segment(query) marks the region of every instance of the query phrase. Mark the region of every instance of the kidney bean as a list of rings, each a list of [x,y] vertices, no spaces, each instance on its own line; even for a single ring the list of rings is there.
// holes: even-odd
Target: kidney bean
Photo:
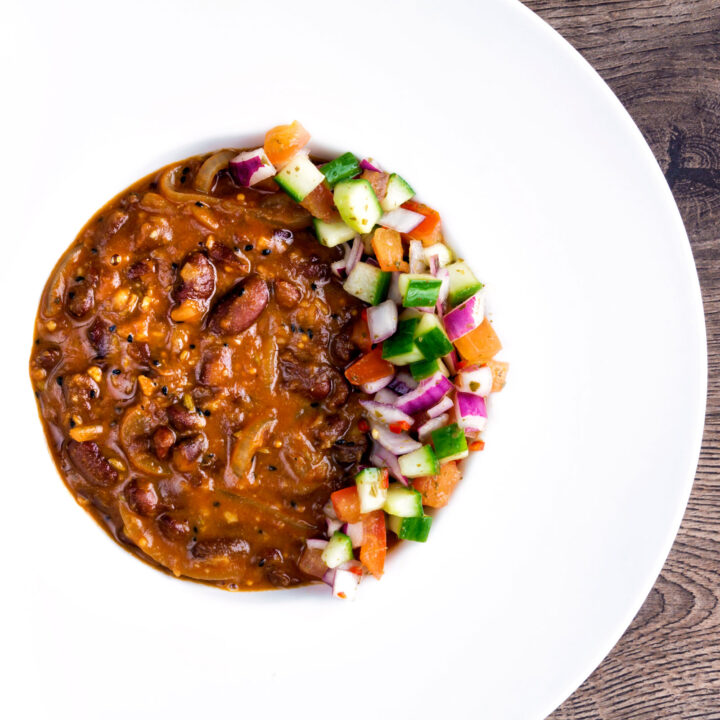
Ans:
[[[193,545],[191,552],[193,556],[198,559],[210,559],[218,557],[222,557],[242,555],[248,555],[250,548],[248,542],[241,538],[213,538],[200,540]]]
[[[168,427],[164,425],[157,428],[152,435],[152,440],[153,448],[158,459],[162,460],[166,459],[169,454],[170,450],[174,444],[176,439],[175,433]]]
[[[69,313],[74,317],[79,319],[82,318],[90,312],[94,306],[95,301],[94,296],[94,289],[86,280],[72,285],[71,285],[66,297],[66,307]]]
[[[180,271],[181,284],[175,293],[175,298],[178,303],[188,299],[197,300],[209,300],[215,292],[216,282],[216,274],[215,267],[205,255],[199,252],[193,252],[186,259]]]
[[[226,385],[232,378],[232,353],[229,347],[222,346],[205,352],[199,367],[199,382],[205,385],[213,387],[221,387]]]
[[[188,520],[177,518],[168,513],[162,513],[156,520],[157,524],[162,535],[167,539],[173,541],[182,541],[190,536],[191,529]]]
[[[251,264],[248,258],[239,250],[232,251],[227,245],[216,241],[208,249],[208,253],[211,259],[220,265],[228,266],[234,271],[244,274],[248,274],[251,268]]]
[[[216,334],[237,334],[243,332],[253,325],[267,305],[269,298],[269,292],[266,282],[257,275],[252,275],[237,285],[217,304],[212,313],[208,328]]]
[[[196,411],[190,411],[182,405],[178,404],[170,406],[167,410],[168,419],[172,427],[179,432],[184,432],[192,430],[198,430],[204,428],[206,424],[205,417]]]
[[[40,351],[36,356],[34,362],[37,367],[46,370],[51,370],[58,364],[62,357],[62,351],[56,347],[49,347]]]
[[[96,442],[92,441],[78,442],[71,440],[67,443],[67,453],[74,466],[89,483],[102,487],[108,487],[114,485],[118,482],[118,472],[107,460],[102,454]]]
[[[125,487],[124,491],[125,497],[131,510],[140,515],[148,517],[153,516],[157,510],[159,499],[155,487],[150,481],[133,477]]]
[[[112,335],[109,330],[109,326],[101,317],[97,317],[87,329],[87,337],[90,344],[97,353],[97,357],[102,358],[106,357],[110,351],[112,342]]]
[[[206,437],[202,432],[182,440],[176,445],[173,451],[173,461],[176,467],[182,472],[189,472],[194,468],[197,460],[208,448],[208,442]]]
[[[284,308],[289,309],[295,307],[301,298],[302,294],[301,290],[293,282],[282,280],[278,280],[274,283],[275,295],[278,305]]]

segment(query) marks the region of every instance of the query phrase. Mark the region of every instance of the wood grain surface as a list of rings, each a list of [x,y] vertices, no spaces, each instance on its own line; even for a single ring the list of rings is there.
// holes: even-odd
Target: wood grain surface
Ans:
[[[526,0],[525,4],[538,13],[576,47],[608,83],[635,120],[655,154],[676,199],[689,234],[702,287],[707,326],[710,376],[705,435],[695,483],[682,527],[658,581],[629,629],[597,670],[550,718],[554,720],[720,719],[720,385],[720,126],[720,0]]]

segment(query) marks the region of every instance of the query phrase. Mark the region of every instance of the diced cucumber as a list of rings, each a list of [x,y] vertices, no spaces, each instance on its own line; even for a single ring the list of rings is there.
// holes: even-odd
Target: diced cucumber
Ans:
[[[432,523],[432,517],[428,516],[408,517],[403,518],[395,516],[389,516],[387,522],[388,528],[397,535],[399,539],[408,540],[419,542],[425,542],[429,534]]]
[[[344,563],[353,559],[353,552],[352,543],[349,537],[342,532],[336,531],[331,538],[321,555],[322,559],[329,568],[335,568]]]
[[[329,185],[332,187],[341,181],[352,178],[360,173],[360,168],[358,158],[349,152],[347,152],[319,168],[325,177]]]
[[[415,331],[415,343],[422,354],[427,360],[443,357],[452,351],[453,347],[446,334],[439,319],[436,315],[428,313],[424,313]]]
[[[401,455],[398,459],[400,470],[404,476],[412,478],[436,475],[439,471],[439,463],[434,451],[429,445],[424,445],[419,449],[405,455]]]
[[[421,274],[410,274],[404,273],[399,276],[399,288],[402,299],[403,307],[434,307],[438,299],[442,280],[431,275]]]
[[[447,266],[449,277],[449,285],[448,302],[453,308],[468,299],[483,287],[482,283],[478,281],[473,273],[464,261],[458,261]]]
[[[393,484],[388,490],[387,497],[383,507],[387,514],[400,517],[409,517],[422,516],[423,512],[422,503],[422,495],[414,489],[397,484]]]
[[[390,281],[391,274],[365,262],[357,262],[350,274],[343,285],[346,292],[372,305],[377,305],[385,299]]]
[[[399,319],[397,330],[395,334],[383,342],[382,357],[395,365],[404,365],[424,359],[424,356],[417,346],[414,339],[415,332],[420,323],[419,315]]]
[[[461,459],[468,456],[468,448],[466,438],[464,433],[457,423],[453,423],[433,431],[431,434],[431,440],[434,447],[436,456],[440,463]]]
[[[370,183],[366,179],[342,180],[335,186],[333,195],[335,204],[344,222],[357,232],[362,234],[370,232],[382,215],[382,209]]]
[[[305,152],[300,152],[294,155],[284,168],[276,174],[275,180],[294,200],[301,202],[323,181],[325,177],[309,158]]]
[[[428,266],[430,265],[430,259],[433,257],[437,257],[439,267],[445,267],[453,262],[453,255],[452,250],[441,241],[423,249],[425,260]]]
[[[355,479],[360,501],[361,513],[370,512],[382,508],[387,496],[387,470],[383,471],[377,468],[371,467],[363,470],[356,475]]]
[[[328,223],[314,217],[313,221],[318,241],[323,245],[327,247],[333,247],[353,239],[357,233],[342,221]]]
[[[402,177],[395,173],[389,176],[385,197],[381,201],[382,211],[389,212],[401,206],[405,202],[413,197],[415,193],[411,186]]]
[[[410,372],[415,380],[420,381],[433,375],[437,372],[440,372],[447,377],[449,377],[449,371],[443,362],[440,359],[436,358],[431,360],[425,360],[419,361],[410,365]]]

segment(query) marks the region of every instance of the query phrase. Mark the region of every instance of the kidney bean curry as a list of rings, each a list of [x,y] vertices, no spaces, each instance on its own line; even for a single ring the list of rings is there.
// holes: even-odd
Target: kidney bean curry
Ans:
[[[51,454],[72,495],[118,543],[146,561],[180,576],[240,590],[291,586],[323,578],[340,598],[351,595],[365,567],[379,577],[387,545],[386,525],[399,537],[424,541],[430,523],[421,506],[442,506],[460,476],[456,466],[467,434],[477,450],[485,405],[458,414],[461,438],[441,460],[443,443],[433,435],[434,449],[415,440],[422,425],[432,422],[428,432],[449,425],[427,413],[428,403],[399,405],[438,376],[452,388],[440,359],[416,352],[407,363],[436,363],[425,375],[395,372],[404,363],[384,351],[402,331],[394,301],[384,299],[391,281],[408,269],[411,286],[427,306],[428,285],[441,286],[435,275],[449,263],[426,256],[432,275],[405,266],[403,246],[418,241],[421,251],[438,243],[412,240],[412,228],[385,223],[374,232],[391,232],[400,254],[393,269],[380,251],[363,263],[378,217],[364,218],[362,197],[341,202],[341,186],[362,181],[379,200],[393,193],[392,177],[349,153],[321,167],[301,150],[309,138],[298,122],[269,131],[264,147],[253,151],[227,150],[173,164],[135,183],[96,213],[58,263],[44,289],[37,316],[30,372]],[[426,206],[412,209],[403,194],[395,209],[430,220]],[[485,394],[500,387],[506,367],[493,368]],[[371,331],[381,322],[390,322],[381,347]],[[452,407],[445,384],[431,398]],[[413,455],[421,472],[414,473],[402,456]],[[391,317],[367,317],[385,304]],[[395,485],[407,495],[388,499]],[[482,287],[478,282],[461,300],[467,300]],[[368,487],[382,502],[368,501]],[[476,352],[473,362],[492,359]],[[399,481],[388,488],[388,473]]]

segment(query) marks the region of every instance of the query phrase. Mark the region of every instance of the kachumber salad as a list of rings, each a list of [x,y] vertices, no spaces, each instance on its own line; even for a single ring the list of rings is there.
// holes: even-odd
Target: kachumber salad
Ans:
[[[298,122],[268,130],[263,147],[241,151],[230,149],[172,164],[135,183],[96,213],[59,261],[45,286],[38,311],[30,372],[50,450],[68,489],[117,542],[143,559],[174,574],[235,590],[287,587],[322,579],[338,598],[352,598],[365,572],[381,577],[388,547],[399,540],[427,541],[433,521],[425,509],[444,507],[461,477],[460,463],[472,451],[483,450],[488,396],[504,387],[508,365],[494,359],[502,347],[485,313],[485,290],[471,269],[444,241],[439,213],[416,200],[409,181],[349,152],[327,162],[312,157],[307,149],[310,136]]]

